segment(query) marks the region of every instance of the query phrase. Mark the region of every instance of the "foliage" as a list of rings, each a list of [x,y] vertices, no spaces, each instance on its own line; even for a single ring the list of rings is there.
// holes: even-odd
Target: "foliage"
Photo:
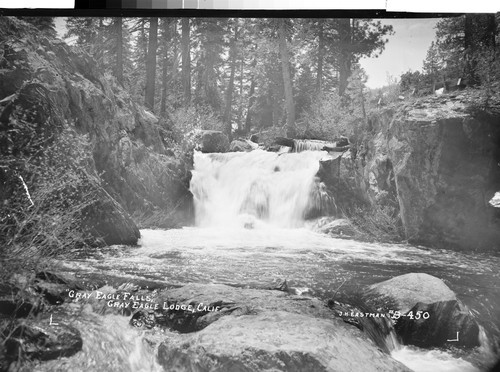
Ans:
[[[56,140],[37,156],[24,156],[20,157],[4,156],[0,162],[0,166],[3,170],[4,185],[6,183],[11,191],[10,197],[3,201],[4,205],[0,213],[0,259],[3,267],[10,269],[5,274],[13,273],[19,266],[34,268],[52,257],[67,254],[86,247],[92,240],[89,234],[81,229],[81,222],[87,209],[95,200],[95,196],[89,184],[91,178],[86,172],[84,166],[89,161],[88,154],[89,145],[87,139],[73,131],[66,125]]]
[[[303,136],[307,138],[313,138],[332,141],[341,136],[345,136],[351,138],[357,134],[355,122],[366,120],[368,101],[369,94],[365,85],[367,77],[363,69],[357,65],[349,79],[344,97],[339,97],[337,93],[324,93],[314,101],[308,111],[302,115],[301,119]]]
[[[405,236],[403,226],[400,217],[398,208],[393,206],[387,205],[382,206],[377,204],[368,209],[357,207],[350,213],[348,217],[351,222],[358,230],[362,236],[378,241],[397,242],[403,241]]]
[[[498,46],[498,15],[490,14],[467,14],[467,15],[441,19],[436,26],[436,39],[430,46],[423,64],[422,72],[414,72],[408,71],[401,76],[401,87],[402,91],[418,95],[433,93],[438,88],[444,87],[450,89],[457,85],[458,79],[463,84],[470,86],[481,86],[485,88],[488,95],[498,88],[498,81],[500,77],[500,52]]]
[[[303,132],[305,137],[324,140],[331,141],[340,136],[345,136],[349,137],[353,135],[353,131],[352,122],[355,118],[348,108],[344,106],[340,97],[335,93],[324,93],[321,97],[313,103],[310,110],[302,116],[303,123],[299,129]]]
[[[223,131],[224,127],[223,123],[218,113],[214,112],[210,106],[195,106],[194,105],[187,107],[182,107],[174,111],[170,116],[172,123],[167,129],[172,132],[172,146],[182,154],[188,150],[194,148],[194,138],[197,132],[201,130],[216,130]]]

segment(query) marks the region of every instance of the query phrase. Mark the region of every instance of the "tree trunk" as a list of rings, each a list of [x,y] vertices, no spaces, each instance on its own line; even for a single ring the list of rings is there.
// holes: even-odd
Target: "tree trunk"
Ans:
[[[168,23],[164,26],[163,42],[164,44],[164,52],[162,70],[162,87],[160,109],[160,117],[164,117],[166,113],[167,90],[168,78],[168,45],[170,41],[171,35],[170,31],[171,23],[170,21],[163,21]]]
[[[232,127],[231,123],[232,103],[232,98],[234,86],[234,80],[236,64],[236,45],[238,34],[237,24],[235,25],[234,36],[230,46],[230,58],[231,62],[230,71],[230,76],[227,90],[226,91],[226,96],[225,109],[223,119],[223,124],[226,131],[229,140],[232,140]]]
[[[243,109],[243,89],[244,85],[243,83],[244,63],[244,59],[243,55],[240,62],[239,83],[239,96],[238,117],[237,122],[238,128],[238,132],[240,132],[241,134],[243,123],[242,124]]]
[[[142,63],[146,63],[145,62],[147,59],[147,43],[145,27],[145,20],[143,17],[141,20],[140,35],[142,50],[143,55],[142,56]]]
[[[324,35],[323,31],[324,25],[324,20],[320,19],[318,26],[318,43],[317,64],[316,87],[316,94],[319,96],[321,93],[322,88],[323,70],[324,47]]]
[[[282,68],[283,79],[284,85],[287,116],[286,130],[289,137],[294,137],[296,132],[295,123],[295,108],[293,98],[293,89],[289,66],[289,55],[287,46],[286,41],[286,37],[285,20],[280,18],[279,23],[279,46]]]
[[[250,133],[251,129],[252,115],[252,107],[255,101],[255,98],[254,93],[255,95],[256,81],[254,71],[253,71],[255,67],[257,62],[256,58],[253,58],[251,65],[251,80],[249,93],[248,97],[249,97],[248,103],[247,114],[245,120],[245,131],[246,133]],[[255,46],[253,50],[255,51]]]
[[[116,61],[115,76],[119,84],[123,86],[123,38],[122,21],[122,17],[116,17],[114,21],[116,37]]]
[[[145,106],[154,112],[155,85],[156,75],[156,60],[157,44],[158,18],[153,16],[150,20],[149,36],[148,47],[148,51],[146,63],[146,79]]]
[[[251,83],[249,93],[249,99],[248,104],[247,113],[245,121],[245,131],[249,134],[251,130],[252,114],[252,107],[254,104],[255,100],[255,96],[254,96],[256,84],[255,79],[256,78],[252,75],[251,79]]]
[[[182,47],[182,84],[183,88],[184,104],[188,105],[191,100],[191,86],[190,49],[190,25],[189,18],[184,17],[182,20],[182,37],[181,41]]]
[[[475,57],[476,47],[474,41],[474,14],[466,14],[465,17],[464,35],[465,59],[465,73],[468,79],[468,85],[473,86],[477,85],[479,81],[476,72],[476,64]]]
[[[340,44],[339,69],[339,83],[338,92],[340,97],[343,97],[348,84],[348,79],[351,73],[352,58],[351,43],[352,43],[351,36],[351,20],[347,18],[347,19],[338,19],[339,25],[338,30],[339,34]]]

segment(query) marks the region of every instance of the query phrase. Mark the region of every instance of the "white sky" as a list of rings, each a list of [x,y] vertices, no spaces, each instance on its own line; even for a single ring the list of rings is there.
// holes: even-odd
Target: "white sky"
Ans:
[[[400,75],[410,69],[413,71],[421,70],[423,62],[426,56],[427,50],[435,37],[435,31],[434,27],[439,18],[432,19],[389,19],[383,20],[383,24],[389,24],[393,25],[394,35],[388,37],[389,41],[386,45],[385,49],[378,58],[365,58],[360,61],[361,66],[364,68],[368,76],[367,86],[371,88],[376,88],[387,85],[387,74],[399,79]]]

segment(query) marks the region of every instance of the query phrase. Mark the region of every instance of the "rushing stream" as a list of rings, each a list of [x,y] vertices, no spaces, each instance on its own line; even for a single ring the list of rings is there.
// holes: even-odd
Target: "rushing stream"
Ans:
[[[393,351],[392,356],[416,371],[479,371],[477,360],[486,359],[491,351],[490,343],[496,343],[500,321],[500,299],[497,292],[500,287],[500,258],[491,255],[468,254],[404,245],[379,244],[332,238],[308,229],[303,218],[309,209],[317,207],[320,191],[314,176],[318,169],[318,161],[326,154],[319,151],[280,155],[257,150],[250,153],[208,154],[195,154],[195,166],[191,187],[195,198],[196,226],[170,230],[141,230],[140,247],[115,247],[90,258],[64,263],[68,270],[77,271],[84,277],[108,278],[111,283],[145,280],[173,285],[189,283],[219,283],[243,286],[260,287],[287,280],[289,286],[299,293],[325,299],[331,298],[343,283],[342,290],[353,290],[402,274],[413,272],[427,273],[442,279],[477,316],[487,335],[483,337],[483,345],[472,353],[459,355],[445,350],[426,350],[404,346]],[[104,327],[112,327],[115,332],[122,332],[116,348],[125,348],[122,354],[130,356],[133,350],[151,369],[155,368],[144,350],[131,346],[127,348],[123,344],[136,342],[128,333],[137,332],[113,317]],[[148,370],[148,367],[135,368],[131,365],[130,370]],[[106,370],[126,370],[109,366]],[[110,345],[110,354],[115,346]],[[87,337],[93,338],[89,330]]]

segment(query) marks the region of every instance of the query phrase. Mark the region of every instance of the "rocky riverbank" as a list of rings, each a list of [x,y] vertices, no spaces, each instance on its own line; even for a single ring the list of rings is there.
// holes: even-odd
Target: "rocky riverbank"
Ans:
[[[221,371],[232,371],[237,368],[253,371],[268,369],[283,371],[319,370],[323,371],[364,370],[409,371],[405,366],[392,359],[389,354],[399,346],[397,339],[404,344],[415,344],[423,347],[444,346],[445,339],[455,335],[456,329],[460,329],[462,347],[471,349],[479,344],[479,326],[472,314],[443,282],[427,274],[405,274],[366,288],[363,296],[354,303],[346,303],[334,298],[326,302],[296,294],[284,284],[273,289],[240,288],[216,284],[191,284],[176,288],[162,288],[150,289],[130,283],[113,288],[108,285],[97,287],[96,283],[83,282],[72,275],[39,272],[34,280],[34,285],[21,288],[22,279],[1,288],[0,301],[3,317],[17,318],[2,332],[7,341],[4,345],[4,356],[0,360],[0,370],[8,370],[10,364],[55,360],[40,364],[41,368],[55,368],[59,357],[66,357],[65,364],[81,363],[80,353],[89,353],[88,334],[77,319],[99,314],[104,318],[117,315],[127,318],[129,325],[121,332],[129,334],[136,327],[146,332],[143,340],[138,332],[134,337],[149,347],[158,362],[166,371],[174,367],[179,371],[207,371],[216,367]],[[4,313],[9,306],[19,311]],[[25,293],[21,307],[19,292]]]
[[[374,112],[367,120],[365,131],[353,151],[345,153],[339,166],[340,176],[354,189],[361,190],[364,198],[370,205],[379,207],[390,206],[399,212],[406,239],[411,242],[432,246],[473,251],[478,250],[498,251],[500,239],[500,216],[498,208],[494,208],[489,201],[500,188],[500,129],[497,124],[500,118],[499,97],[495,96],[486,99],[484,91],[467,90],[438,96],[422,98]]]

